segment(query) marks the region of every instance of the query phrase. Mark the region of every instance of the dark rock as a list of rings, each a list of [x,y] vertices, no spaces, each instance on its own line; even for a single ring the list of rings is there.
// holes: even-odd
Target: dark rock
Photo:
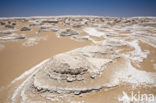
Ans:
[[[7,23],[4,22],[0,22],[0,25],[5,25]]]
[[[5,25],[6,28],[12,28],[13,30],[14,26],[12,25]]]
[[[54,19],[50,20],[48,20],[42,21],[42,24],[47,23],[58,23],[58,20]]]
[[[28,31],[32,30],[28,27],[24,27],[19,30],[23,31]]]
[[[13,23],[11,24],[15,26],[16,24],[17,23]]]

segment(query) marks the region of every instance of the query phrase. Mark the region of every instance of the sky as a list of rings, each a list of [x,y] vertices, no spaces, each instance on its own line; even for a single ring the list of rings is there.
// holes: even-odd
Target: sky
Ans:
[[[39,16],[51,16],[70,15],[90,15],[101,16],[120,17],[125,17],[144,16],[156,16],[156,0],[0,0],[0,17],[20,17]]]

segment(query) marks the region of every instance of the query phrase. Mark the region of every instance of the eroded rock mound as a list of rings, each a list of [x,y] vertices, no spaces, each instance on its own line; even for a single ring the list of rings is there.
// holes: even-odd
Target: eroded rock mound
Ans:
[[[56,35],[59,37],[64,37],[71,36],[78,35],[80,34],[76,31],[72,29],[67,28],[67,29],[60,30],[58,34]]]
[[[56,19],[46,19],[48,20],[44,20],[43,19],[42,24],[47,23],[56,23],[60,22]]]
[[[57,32],[59,30],[58,26],[55,26],[51,25],[53,26],[49,25],[45,25],[41,26],[38,32],[38,33],[43,32],[52,31],[53,32]]]
[[[8,24],[4,26],[7,28],[15,29],[14,28],[14,26],[12,25],[8,25]]]
[[[28,82],[27,80],[27,86],[24,86],[25,89],[22,90],[25,96],[26,95],[28,96],[26,97],[30,97],[30,94],[35,94],[31,91],[35,91],[38,92],[41,96],[42,97],[46,99],[45,95],[51,95],[59,96],[58,98],[60,98],[60,96],[67,96],[77,95],[94,91],[98,91],[103,88],[110,88],[115,86],[118,84],[108,85],[108,84],[111,80],[105,73],[101,75],[101,71],[103,71],[105,67],[105,65],[107,65],[117,59],[118,59],[118,57],[113,50],[111,53],[112,48],[99,46],[88,46],[83,48],[77,49],[72,51],[57,55],[53,57],[39,69],[39,71],[32,76]],[[26,98],[26,102],[28,99],[30,102],[30,98]],[[107,52],[109,53],[104,53]],[[107,56],[110,55],[112,56]]]
[[[19,30],[24,31],[30,31],[32,29],[28,27],[23,27]]]
[[[75,23],[74,22],[73,27],[78,28],[82,27],[84,25],[82,23],[78,22],[79,23]]]

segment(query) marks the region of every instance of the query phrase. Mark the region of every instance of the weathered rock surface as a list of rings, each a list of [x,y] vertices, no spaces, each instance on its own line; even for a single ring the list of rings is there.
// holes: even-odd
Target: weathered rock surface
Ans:
[[[80,34],[76,31],[68,28],[69,29],[64,29],[59,31],[57,35],[57,36],[62,37],[66,37],[75,35],[79,35]]]
[[[56,19],[47,19],[49,20],[44,20],[43,19],[42,24],[47,23],[56,23],[60,22]]]
[[[82,27],[84,25],[82,23],[78,22],[79,23],[75,23],[74,22],[73,27],[78,28]]]
[[[12,25],[5,25],[6,28],[10,28],[13,29],[15,27]]]
[[[19,30],[24,31],[30,31],[32,29],[28,27],[23,27]]]
[[[45,25],[41,26],[38,32],[38,33],[43,32],[52,31],[53,32],[57,32],[59,30],[58,26],[55,26],[51,25],[53,26],[49,25]]]

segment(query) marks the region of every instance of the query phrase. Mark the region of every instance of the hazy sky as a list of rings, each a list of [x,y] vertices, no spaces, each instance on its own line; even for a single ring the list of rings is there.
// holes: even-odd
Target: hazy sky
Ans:
[[[0,17],[10,17],[29,16],[46,16],[65,15],[90,15],[109,16],[125,17],[140,16],[156,16],[156,0],[0,0]]]

